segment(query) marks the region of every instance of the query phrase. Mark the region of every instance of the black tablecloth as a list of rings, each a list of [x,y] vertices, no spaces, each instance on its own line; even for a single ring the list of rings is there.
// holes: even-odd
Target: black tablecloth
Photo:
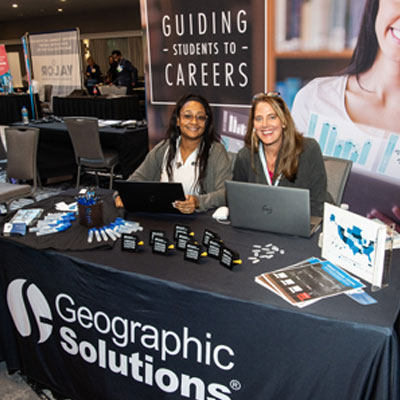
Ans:
[[[56,122],[50,123],[38,123],[29,125],[40,129],[38,152],[38,168],[41,179],[44,180],[49,177],[62,176],[76,173],[77,167],[71,140],[66,127],[64,123]],[[148,134],[146,126],[135,129],[117,128],[108,127],[106,128],[100,128],[100,137],[102,146],[117,150],[119,154],[119,164],[115,171],[121,173],[125,179],[139,166],[145,157],[148,151]]]
[[[33,118],[32,114],[30,96],[29,94],[11,94],[9,95],[0,95],[0,125],[8,125],[12,123],[21,121],[22,119],[21,110],[24,105],[27,108],[30,120]],[[40,110],[38,95],[36,94],[34,98],[39,114],[39,119],[41,116],[41,108]]]
[[[154,263],[154,258],[149,250],[134,255],[135,263],[127,262],[133,255],[122,253],[118,247],[111,251],[101,252],[101,257],[97,252],[74,253],[68,251],[68,255],[78,256],[86,261],[105,264],[124,271],[141,273],[158,278],[169,280],[201,290],[210,291],[244,300],[271,304],[293,311],[293,307],[253,282],[256,275],[290,265],[312,256],[320,257],[321,249],[317,246],[318,234],[309,239],[286,235],[273,234],[236,228],[218,223],[207,214],[198,214],[190,216],[165,214],[153,215],[145,213],[129,214],[129,218],[140,222],[144,227],[144,232],[139,235],[148,243],[149,230],[154,229],[164,230],[168,238],[173,239],[173,231],[176,223],[189,225],[195,233],[195,238],[201,242],[203,233],[206,228],[218,234],[226,246],[239,253],[243,261],[243,265],[236,265],[233,272],[219,266],[218,261],[208,258],[199,264],[184,262],[179,251],[171,258],[157,258],[161,263]],[[304,312],[316,313],[320,316],[380,325],[390,325],[390,319],[395,319],[400,308],[400,272],[395,269],[400,263],[400,250],[395,250],[394,254],[391,283],[386,289],[371,294],[379,303],[371,307],[363,307],[344,296],[323,300],[307,307]],[[276,255],[272,260],[264,259],[261,263],[254,264],[246,258],[253,256],[253,244],[264,245],[270,243],[276,246],[285,253]],[[182,275],[182,267],[186,273]],[[370,293],[370,286],[366,289]]]
[[[65,116],[89,116],[96,117],[100,119],[113,119],[118,120],[139,119],[143,118],[141,111],[138,97],[134,95],[130,96],[121,96],[117,97],[97,96],[65,97],[53,97],[53,111],[54,115],[62,117]]]
[[[118,244],[111,250],[102,250],[60,253],[35,250],[9,240],[0,240],[2,267],[0,271],[1,293],[9,293],[0,301],[0,359],[5,359],[9,368],[22,369],[24,373],[75,399],[123,399],[132,397],[149,400],[185,398],[244,399],[345,399],[354,400],[399,398],[399,356],[397,322],[400,305],[400,252],[395,250],[390,287],[371,294],[379,303],[363,307],[344,295],[328,298],[302,309],[295,308],[253,281],[255,276],[320,254],[316,237],[309,239],[241,230],[217,223],[208,215],[181,216],[136,214],[129,217],[140,222],[145,230],[137,235],[145,242],[142,251],[135,253],[122,252]],[[198,264],[183,260],[183,252],[172,250],[166,257],[152,253],[148,241],[150,229],[163,230],[171,240],[175,223],[189,225],[200,242],[205,228],[218,233],[228,247],[239,252],[244,263],[231,271],[221,266],[216,259],[205,258]],[[254,264],[249,260],[254,244],[272,244],[284,251]],[[37,320],[27,312],[28,304]],[[37,330],[27,331],[25,326],[33,326]]]
[[[77,215],[75,220],[70,222],[73,225],[61,234],[54,234],[39,236],[35,234],[30,234],[19,237],[13,237],[12,239],[28,246],[38,249],[69,250],[81,251],[84,250],[91,250],[101,248],[110,248],[114,246],[115,242],[111,240],[98,242],[94,237],[91,243],[87,242],[89,228],[79,223],[79,216]],[[97,188],[96,193],[99,197],[102,203],[102,225],[97,227],[100,228],[114,222],[116,218],[123,216],[123,209],[119,209],[114,206],[113,191]],[[55,204],[62,201],[70,204],[76,201],[75,198],[80,189],[72,189],[57,195],[35,203],[35,208],[43,208],[42,218],[49,213],[56,213]],[[14,216],[16,211],[7,216],[0,218],[0,224],[7,222]],[[33,208],[30,204],[24,208]]]

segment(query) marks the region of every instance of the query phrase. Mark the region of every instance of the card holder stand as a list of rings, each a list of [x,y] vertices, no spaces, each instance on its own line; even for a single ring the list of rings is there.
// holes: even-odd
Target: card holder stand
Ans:
[[[79,223],[89,228],[94,227],[100,227],[104,225],[103,220],[103,203],[101,200],[96,203],[88,206],[84,205],[78,203]]]

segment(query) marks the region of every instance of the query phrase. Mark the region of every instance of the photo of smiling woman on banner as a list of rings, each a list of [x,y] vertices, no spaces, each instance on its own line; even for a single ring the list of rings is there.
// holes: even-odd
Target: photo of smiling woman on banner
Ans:
[[[350,210],[386,221],[400,223],[400,128],[398,122],[400,98],[400,0],[367,0],[364,11],[357,43],[350,64],[339,76],[316,78],[298,92],[294,102],[292,113],[297,129],[306,136],[313,137],[318,140],[323,154],[353,160],[352,172],[344,196],[344,202],[349,204]]]
[[[142,164],[127,180],[134,181],[181,182],[185,191],[186,201],[174,201],[174,207],[184,214],[193,214],[196,210],[203,211],[226,204],[224,182],[232,178],[230,162],[226,150],[219,141],[219,137],[214,128],[212,111],[206,99],[198,94],[186,94],[176,104],[171,116],[165,139],[155,146],[150,152]]]

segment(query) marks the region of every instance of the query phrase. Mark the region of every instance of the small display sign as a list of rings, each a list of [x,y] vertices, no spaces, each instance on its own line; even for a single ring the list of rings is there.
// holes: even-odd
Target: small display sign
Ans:
[[[193,232],[192,232],[190,227],[186,225],[178,224],[176,224],[174,230],[174,237],[175,241],[178,237],[178,235],[182,233],[187,235],[189,236],[193,236]]]
[[[152,247],[152,249],[153,253],[164,254],[162,255],[167,255],[168,251],[172,249],[174,249],[174,245],[170,243],[168,239],[164,237],[159,236],[155,236],[153,240]]]
[[[151,230],[150,233],[149,237],[149,241],[150,245],[154,245],[153,244],[155,237],[165,237],[165,231],[161,230]]]
[[[221,248],[220,259],[220,264],[225,267],[231,270],[232,270],[234,265],[237,264],[241,264],[241,262],[239,254],[226,247]]]
[[[184,257],[184,259],[190,261],[198,263],[199,262],[201,257],[203,257],[207,256],[207,253],[202,251],[202,247],[196,242],[192,241],[189,241],[186,245]]]
[[[209,240],[207,248],[208,255],[213,258],[215,258],[219,260],[222,248],[223,248],[223,241],[217,238],[214,238]]]
[[[191,240],[191,237],[188,235],[183,233],[179,233],[176,240],[176,248],[179,250],[185,250],[186,248],[187,243]]]
[[[202,245],[208,246],[210,239],[218,238],[220,236],[214,232],[210,230],[206,229],[204,231],[202,243],[204,244]]]
[[[144,245],[143,244],[143,243],[137,235],[129,234],[122,234],[121,249],[123,251],[130,251],[135,252],[139,250],[140,246]]]

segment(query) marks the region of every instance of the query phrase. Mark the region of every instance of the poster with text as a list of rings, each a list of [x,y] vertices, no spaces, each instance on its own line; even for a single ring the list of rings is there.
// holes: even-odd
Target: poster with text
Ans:
[[[30,49],[32,61],[33,77],[43,85],[49,84],[53,86],[52,94],[56,96],[61,95],[68,95],[75,89],[81,89],[81,66],[80,55],[79,32],[76,30],[61,31],[48,33],[34,34],[29,34]]]
[[[10,71],[9,66],[6,49],[4,44],[0,44],[0,93],[12,93],[13,91],[13,86],[12,77]]]
[[[182,0],[142,0],[142,23],[146,32],[147,46],[146,81],[147,86],[149,131],[151,143],[154,144],[163,138],[173,106],[180,97],[187,93],[198,93],[205,97],[213,108],[217,130],[220,134],[240,141],[241,148],[252,94],[266,89],[267,69],[266,57],[267,51],[266,22],[267,17],[266,0],[241,0],[233,2],[226,0],[216,1],[189,2]]]

